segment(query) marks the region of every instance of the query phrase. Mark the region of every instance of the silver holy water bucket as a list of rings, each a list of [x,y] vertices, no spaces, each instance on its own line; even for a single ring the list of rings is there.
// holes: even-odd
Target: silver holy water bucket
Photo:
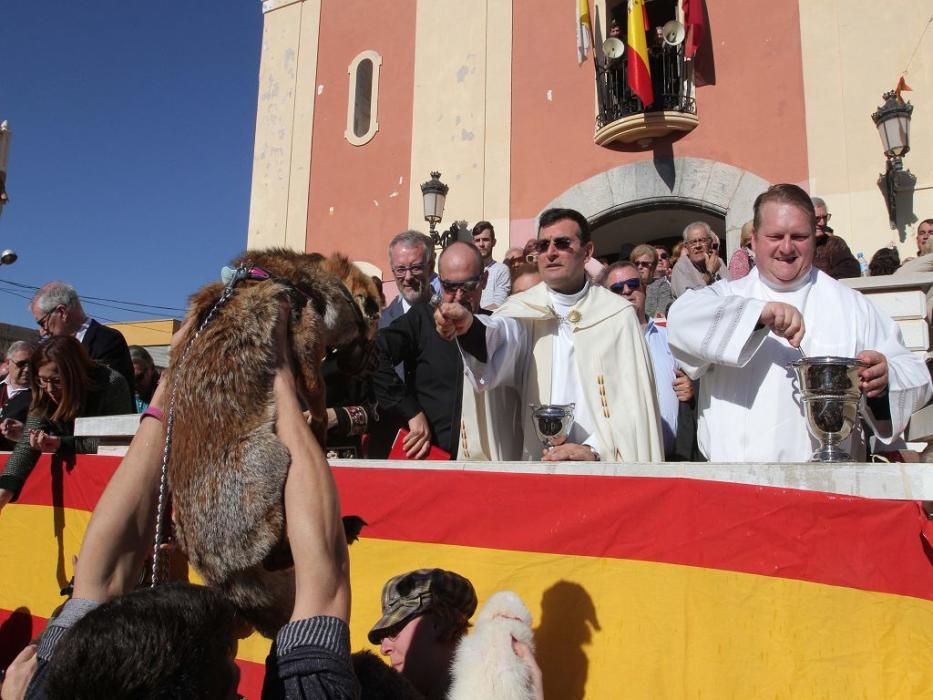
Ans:
[[[535,430],[545,449],[560,445],[566,442],[573,424],[573,419],[575,404],[558,405],[548,404],[543,405],[531,404],[533,423]]]
[[[811,457],[812,462],[851,462],[853,458],[838,445],[849,436],[859,417],[859,403],[861,396],[858,373],[866,364],[858,359],[827,356],[803,358],[791,363],[797,375],[810,433],[820,444]]]

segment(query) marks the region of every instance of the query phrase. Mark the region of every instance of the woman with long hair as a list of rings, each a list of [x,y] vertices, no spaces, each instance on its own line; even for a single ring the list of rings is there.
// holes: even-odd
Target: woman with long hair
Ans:
[[[0,477],[0,508],[16,498],[43,451],[64,455],[97,452],[98,438],[73,436],[75,418],[134,413],[135,407],[126,381],[120,374],[106,366],[93,361],[79,341],[72,336],[55,336],[41,344],[30,357],[32,401],[23,431]]]

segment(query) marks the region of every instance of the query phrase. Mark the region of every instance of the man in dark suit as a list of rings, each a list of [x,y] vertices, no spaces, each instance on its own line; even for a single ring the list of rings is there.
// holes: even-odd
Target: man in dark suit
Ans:
[[[132,394],[134,386],[134,371],[127,343],[119,331],[102,325],[85,314],[76,291],[72,286],[62,282],[50,282],[39,289],[33,298],[31,305],[31,310],[39,328],[41,336],[60,336],[71,335],[77,338],[87,350],[91,358],[109,366],[125,378]]]
[[[435,291],[431,284],[434,271],[434,249],[432,240],[427,235],[411,230],[396,235],[390,243],[388,252],[390,269],[396,282],[399,294],[383,311],[379,323],[379,329],[389,326],[393,321],[407,312],[413,304],[429,301]]]
[[[12,450],[22,433],[22,428],[27,416],[31,401],[30,380],[30,358],[35,346],[27,341],[16,341],[9,346],[6,353],[5,360],[7,375],[0,383],[0,450]]]

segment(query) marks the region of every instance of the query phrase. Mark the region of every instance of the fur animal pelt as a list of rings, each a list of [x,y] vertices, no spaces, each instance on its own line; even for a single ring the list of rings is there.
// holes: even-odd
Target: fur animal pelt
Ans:
[[[530,672],[525,664],[515,653],[512,646],[513,638],[526,644],[534,652],[531,614],[519,596],[512,591],[500,591],[491,596],[480,611],[475,621],[473,631],[462,639],[457,649],[452,666],[452,683],[447,700],[469,700],[480,698],[487,700],[533,700],[535,696]]]
[[[335,352],[348,371],[359,372],[367,365],[378,316],[378,293],[372,280],[340,256],[328,258],[279,249],[246,252],[232,263],[233,268],[262,270],[270,276],[252,275],[237,283],[227,302],[216,307],[225,285],[212,283],[192,296],[188,314],[196,321],[176,346],[166,378],[175,397],[169,476],[176,539],[206,583],[219,587],[261,633],[271,637],[289,618],[294,604],[294,576],[291,555],[284,533],[284,484],[290,460],[289,453],[274,433],[275,407],[272,387],[276,352],[273,337],[282,298],[290,298],[289,338],[300,393],[312,416],[312,429],[323,446],[326,432],[325,387],[319,370],[326,352]],[[198,330],[208,314],[214,314],[203,329]]]

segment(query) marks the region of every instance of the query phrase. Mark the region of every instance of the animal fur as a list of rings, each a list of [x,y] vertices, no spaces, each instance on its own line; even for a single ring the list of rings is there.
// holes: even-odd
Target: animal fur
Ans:
[[[312,429],[323,446],[326,432],[325,389],[319,370],[326,351],[338,348],[338,363],[343,359],[351,370],[359,371],[369,355],[378,315],[378,293],[372,280],[339,255],[328,259],[281,249],[249,251],[232,263],[235,268],[247,262],[268,271],[273,280],[243,280],[192,342],[186,356],[184,351],[224,290],[224,284],[211,284],[192,296],[188,315],[196,320],[173,354],[166,381],[174,387],[175,407],[169,474],[176,539],[206,583],[219,587],[262,634],[271,637],[289,618],[294,604],[294,578],[291,556],[284,533],[284,484],[291,456],[274,433],[275,407],[272,389],[275,355],[273,332],[280,313],[280,298],[291,297],[289,336],[299,390],[312,414]]]
[[[370,651],[365,650],[351,654],[354,672],[360,684],[360,700],[424,700],[424,698],[404,676],[393,668],[382,661],[377,655]]]
[[[478,614],[472,632],[463,638],[458,646],[452,665],[452,682],[448,700],[468,700],[479,698],[490,700],[534,700],[534,693],[531,675],[526,665],[515,653],[512,646],[513,638],[528,645],[534,653],[531,613],[518,595],[510,591],[500,591],[490,597]]]

